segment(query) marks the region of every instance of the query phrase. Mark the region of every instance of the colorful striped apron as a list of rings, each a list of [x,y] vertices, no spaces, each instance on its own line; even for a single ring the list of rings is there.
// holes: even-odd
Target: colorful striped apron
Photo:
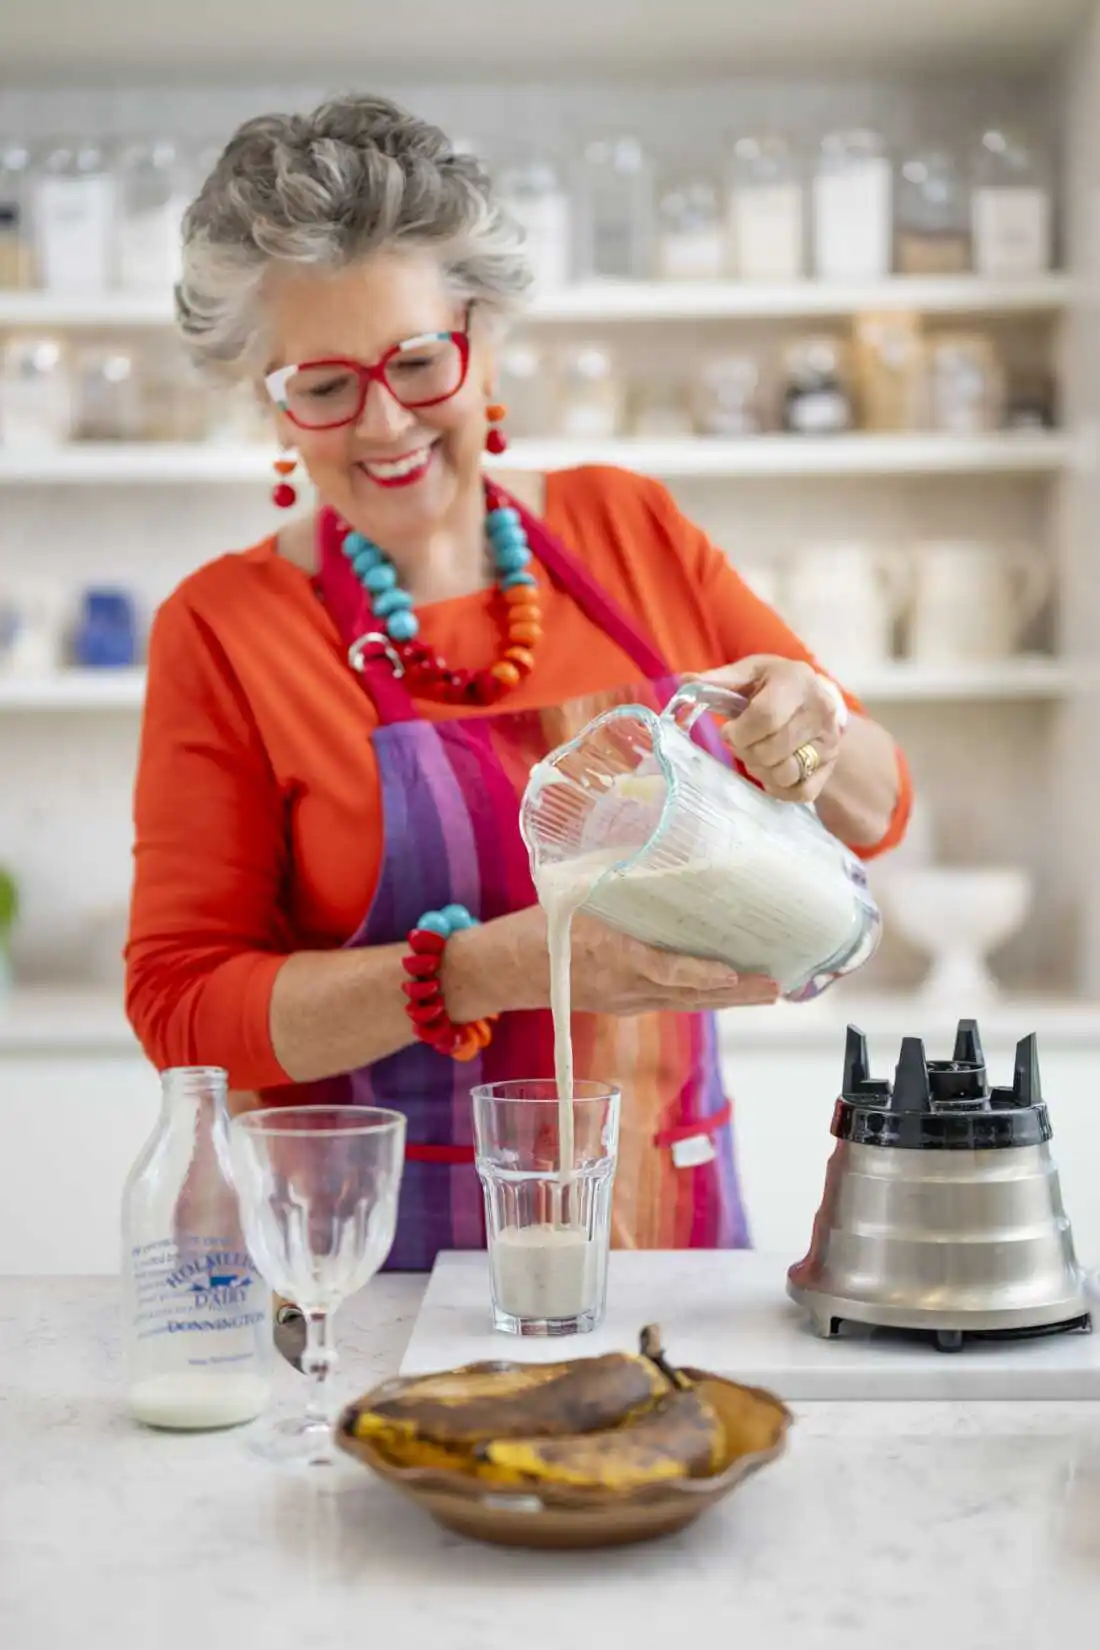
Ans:
[[[555,537],[518,505],[533,553],[547,574],[632,659],[640,678],[610,691],[552,707],[434,722],[421,719],[408,692],[384,660],[369,662],[360,678],[380,717],[373,741],[381,785],[384,843],[379,882],[369,910],[349,947],[400,942],[424,912],[457,901],[485,922],[534,904],[535,893],[518,823],[519,803],[532,765],[611,704],[641,703],[661,710],[678,684],[653,644]],[[623,1090],[620,1151],[613,1211],[613,1242],[620,1247],[658,1249],[747,1247],[749,1242],[735,1166],[731,1107],[723,1093],[713,1015],[661,1013],[630,1017],[583,1014],[572,1017],[576,1075],[617,1083]],[[504,1015],[495,1024],[493,1041],[478,1059],[462,1065],[418,1043],[332,1083],[315,1086],[317,1097],[393,1107],[406,1114],[408,1142],[397,1237],[387,1265],[389,1270],[429,1270],[439,1250],[484,1247],[483,1200],[473,1164],[470,1088],[481,1082],[553,1076],[553,1038],[549,1010]],[[320,592],[347,645],[373,628],[368,603],[340,548],[335,517],[322,513]],[[718,760],[729,758],[704,717],[696,734]]]

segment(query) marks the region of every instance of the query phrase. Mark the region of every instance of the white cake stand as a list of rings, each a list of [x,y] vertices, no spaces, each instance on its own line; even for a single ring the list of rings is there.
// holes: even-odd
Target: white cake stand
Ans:
[[[898,870],[883,887],[883,905],[898,931],[930,957],[930,969],[918,992],[924,1001],[950,1007],[953,1012],[967,1017],[1002,994],[986,958],[1020,929],[1032,901],[1030,876],[1019,867],[977,868],[929,867]]]

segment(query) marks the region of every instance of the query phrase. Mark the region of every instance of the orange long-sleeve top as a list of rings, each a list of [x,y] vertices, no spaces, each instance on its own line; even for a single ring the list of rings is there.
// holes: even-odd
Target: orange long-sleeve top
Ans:
[[[289,1083],[273,1051],[269,1020],[272,982],[294,950],[337,948],[357,929],[373,897],[383,848],[380,788],[370,737],[378,719],[309,576],[281,556],[273,540],[218,558],[190,576],[158,610],[150,639],[148,682],[135,796],[134,882],[127,959],[127,1013],[148,1056],[156,1066],[215,1064],[228,1068],[232,1087],[253,1091]],[[679,512],[665,487],[627,472],[589,466],[548,476],[543,515],[549,529],[581,557],[603,588],[645,628],[675,672],[701,672],[761,652],[817,662],[775,612],[752,593],[720,550]],[[632,682],[638,673],[630,658],[536,567],[545,628],[533,672],[508,698],[508,710],[547,706]],[[455,667],[480,668],[500,644],[492,590],[421,607],[421,639]],[[888,831],[866,859],[898,843],[912,805],[910,779],[899,751],[899,795]],[[426,700],[416,706],[425,719],[480,714]]]

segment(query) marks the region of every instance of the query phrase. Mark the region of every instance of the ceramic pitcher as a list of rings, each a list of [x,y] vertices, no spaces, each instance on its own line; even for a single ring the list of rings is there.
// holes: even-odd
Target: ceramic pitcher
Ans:
[[[1036,616],[1049,590],[1049,564],[1035,550],[962,540],[927,542],[917,547],[914,557],[914,588],[909,620],[909,655],[916,661],[927,663],[994,662],[1012,655],[1027,624]]]
[[[892,657],[895,626],[909,596],[908,566],[894,553],[880,547],[860,543],[808,545],[797,553],[789,569],[783,615],[815,655],[831,670],[838,674],[881,666]]]

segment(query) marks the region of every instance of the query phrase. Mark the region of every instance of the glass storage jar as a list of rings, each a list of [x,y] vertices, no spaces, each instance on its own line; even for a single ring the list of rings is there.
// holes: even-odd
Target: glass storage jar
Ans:
[[[728,211],[729,259],[730,271],[744,281],[794,281],[804,274],[804,190],[799,158],[784,135],[768,133],[742,136],[734,142],[730,159]]]
[[[115,270],[117,286],[129,291],[168,291],[179,277],[181,258],[181,225],[186,203],[184,167],[175,144],[167,138],[157,138],[126,144],[119,152],[117,162],[118,205],[115,241]]]
[[[49,336],[14,334],[6,339],[0,349],[0,445],[10,448],[57,446],[71,439],[74,425],[73,388],[66,349],[61,339]]]
[[[854,414],[847,349],[841,340],[825,335],[793,339],[784,352],[783,424],[788,433],[815,436],[843,433],[853,428]]]
[[[759,357],[747,352],[709,356],[700,362],[695,373],[691,394],[695,426],[700,435],[713,437],[735,437],[759,434],[765,426],[761,401],[762,375]]]
[[[543,157],[531,156],[504,169],[497,180],[498,196],[502,205],[524,230],[526,254],[530,263],[535,292],[557,289],[570,280],[572,259],[572,210],[569,195],[554,164]]]
[[[620,433],[623,419],[625,393],[614,356],[605,346],[595,343],[583,343],[566,349],[561,356],[558,378],[560,399],[559,412],[559,429],[563,437],[579,440],[601,440],[613,438]]]
[[[31,154],[27,145],[21,141],[0,139],[0,290],[23,290],[33,287],[35,277],[30,215]]]
[[[1053,204],[1047,162],[1027,133],[1013,126],[993,126],[984,131],[977,146],[972,212],[975,269],[991,279],[1034,276],[1050,269],[1053,258]]]
[[[662,192],[658,208],[657,271],[660,278],[668,280],[718,280],[724,274],[726,259],[726,241],[722,218],[719,191],[713,183],[703,177],[676,183]]]
[[[584,147],[578,181],[578,274],[580,278],[646,279],[652,274],[654,227],[654,183],[650,160],[640,141],[631,134],[596,134]]]
[[[92,140],[68,139],[55,142],[47,151],[33,181],[33,213],[36,260],[42,285],[49,291],[66,294],[103,292],[110,286],[117,195],[116,182],[100,146]]]
[[[959,274],[971,268],[969,189],[956,157],[946,149],[928,148],[916,150],[902,161],[898,182],[896,238],[896,260],[899,273],[917,275]]]
[[[76,433],[79,439],[93,441],[138,441],[143,437],[141,391],[135,355],[129,347],[108,343],[83,346],[75,352]]]
[[[992,431],[1002,427],[1005,419],[1005,376],[1001,361],[992,340],[978,333],[957,332],[934,335],[929,343],[931,416],[932,428],[947,433],[967,435]]]
[[[507,406],[507,430],[518,439],[544,439],[554,431],[554,385],[544,350],[525,339],[516,339],[505,343],[500,352],[497,385],[501,401]]]
[[[891,164],[884,137],[875,130],[861,129],[830,132],[821,140],[813,186],[815,270],[824,279],[870,280],[885,277],[891,268],[892,215],[892,183]]]

